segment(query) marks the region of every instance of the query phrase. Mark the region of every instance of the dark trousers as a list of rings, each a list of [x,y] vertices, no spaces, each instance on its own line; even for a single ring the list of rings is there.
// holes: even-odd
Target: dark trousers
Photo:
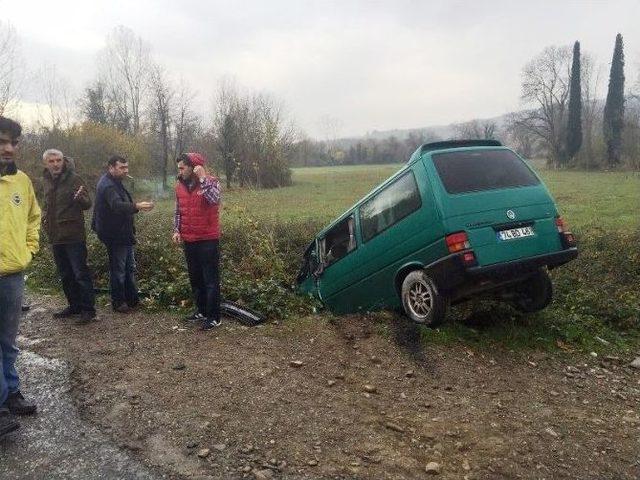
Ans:
[[[218,320],[220,317],[220,286],[219,263],[219,240],[203,240],[205,241],[187,242],[184,243],[184,249],[191,286],[198,311],[207,318]]]
[[[138,288],[136,283],[135,272],[136,267],[134,253],[134,247],[131,245],[108,243],[106,245],[109,259],[110,275],[110,291],[112,302],[113,309],[126,302],[129,306],[134,306],[139,303]]]
[[[78,312],[83,311],[95,311],[95,296],[93,282],[91,273],[87,265],[87,250],[85,242],[76,242],[78,243],[52,245],[53,254],[58,273],[61,279],[63,290],[70,307]]]

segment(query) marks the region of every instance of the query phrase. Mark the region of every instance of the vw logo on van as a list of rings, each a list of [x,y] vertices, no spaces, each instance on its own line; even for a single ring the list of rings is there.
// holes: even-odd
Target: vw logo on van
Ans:
[[[507,210],[506,212],[506,216],[510,219],[512,220],[515,219],[516,215],[514,211],[512,210]]]

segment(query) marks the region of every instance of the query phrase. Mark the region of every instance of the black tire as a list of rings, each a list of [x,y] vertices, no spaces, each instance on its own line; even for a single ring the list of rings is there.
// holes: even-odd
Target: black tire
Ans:
[[[543,269],[541,269],[518,285],[515,290],[516,295],[516,299],[513,306],[518,310],[525,313],[531,313],[539,311],[548,306],[552,300],[553,296],[553,288],[551,280],[547,271]]]
[[[249,325],[257,325],[262,323],[266,320],[262,315],[248,308],[231,301],[222,301],[220,307],[221,313],[223,313],[238,320],[244,324]]]
[[[440,294],[434,281],[422,270],[416,270],[409,273],[405,278],[402,284],[401,293],[402,306],[406,315],[412,320],[417,323],[432,327],[440,325],[444,320],[446,312],[446,299]]]

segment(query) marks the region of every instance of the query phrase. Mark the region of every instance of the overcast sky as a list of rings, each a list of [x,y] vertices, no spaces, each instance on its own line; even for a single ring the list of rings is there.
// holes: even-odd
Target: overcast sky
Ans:
[[[208,108],[219,79],[230,75],[248,89],[271,93],[285,103],[288,113],[304,131],[313,136],[323,137],[320,119],[325,115],[339,119],[341,135],[362,135],[373,130],[422,127],[495,116],[520,108],[521,71],[524,64],[548,45],[571,45],[579,39],[583,52],[591,53],[603,66],[602,92],[606,86],[616,32],[622,33],[625,44],[627,87],[637,82],[640,57],[640,1],[630,1],[401,1],[284,1],[126,0],[58,0],[54,1],[0,0],[3,19],[10,21],[17,30],[27,66],[34,71],[46,64],[51,65],[79,91],[96,75],[96,53],[103,48],[107,34],[117,25],[127,26],[149,43],[155,57],[177,78],[184,76],[197,93],[202,112]]]

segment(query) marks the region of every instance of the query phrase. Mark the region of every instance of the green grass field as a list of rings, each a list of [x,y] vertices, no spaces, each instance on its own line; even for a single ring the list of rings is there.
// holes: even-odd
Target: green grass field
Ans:
[[[330,167],[293,168],[293,186],[273,190],[233,189],[224,192],[224,202],[225,214],[233,216],[235,211],[240,209],[257,219],[290,220],[303,220],[312,219],[327,223],[345,211],[382,181],[401,168],[402,164]],[[559,210],[571,228],[579,230],[601,229],[634,230],[640,228],[640,172],[597,172],[555,171],[538,168],[538,172],[555,198]],[[173,207],[173,199],[169,194],[168,199],[159,201],[159,210],[164,214]]]
[[[229,208],[241,207],[257,218],[300,219],[319,219],[327,222],[346,210],[374,187],[402,166],[392,165],[298,168],[293,171],[293,186],[274,190],[233,190],[225,194],[225,206]],[[583,172],[539,170],[540,174],[555,198],[561,213],[572,228],[583,230],[592,228],[611,229],[637,229],[640,225],[640,173]]]

